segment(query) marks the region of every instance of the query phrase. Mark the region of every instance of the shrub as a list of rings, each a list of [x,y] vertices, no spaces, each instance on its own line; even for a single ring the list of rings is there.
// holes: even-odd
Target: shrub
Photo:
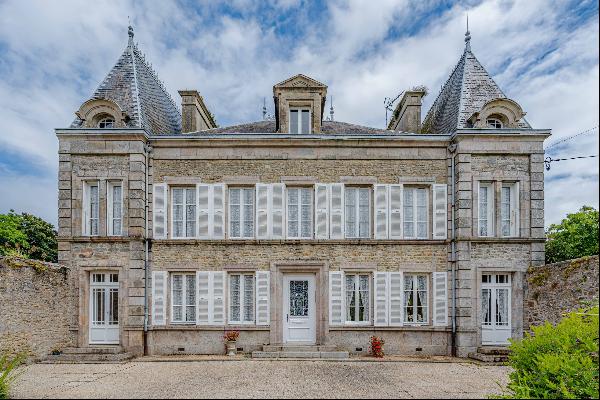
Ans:
[[[225,342],[233,342],[238,340],[240,332],[235,330],[231,330],[233,331],[226,331],[224,334],[223,338]]]
[[[14,370],[19,365],[20,365],[24,358],[21,354],[11,358],[7,355],[0,356],[0,399],[8,399],[9,395],[10,384],[16,379],[17,375]]]
[[[510,346],[511,352],[509,363],[514,369],[510,376],[510,380],[504,398],[599,398],[599,371],[598,348],[599,327],[598,306],[571,312],[555,326],[548,323],[532,328],[533,334],[528,334],[521,340],[512,342]]]

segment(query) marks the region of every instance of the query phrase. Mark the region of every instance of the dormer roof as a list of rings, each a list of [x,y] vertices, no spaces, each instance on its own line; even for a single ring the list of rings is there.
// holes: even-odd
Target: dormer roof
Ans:
[[[277,88],[285,88],[308,87],[322,88],[326,89],[327,87],[326,85],[314,79],[302,74],[298,74],[279,83],[274,85],[274,91],[276,87]]]

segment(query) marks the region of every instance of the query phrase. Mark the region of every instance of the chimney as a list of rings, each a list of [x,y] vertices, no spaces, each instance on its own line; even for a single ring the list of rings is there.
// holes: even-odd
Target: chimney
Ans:
[[[405,92],[394,112],[387,128],[390,130],[414,133],[421,133],[421,114],[422,98],[427,95],[426,87],[417,87]]]
[[[179,93],[181,97],[182,113],[182,133],[187,133],[199,131],[218,127],[212,115],[204,103],[203,99],[197,90],[180,90]]]

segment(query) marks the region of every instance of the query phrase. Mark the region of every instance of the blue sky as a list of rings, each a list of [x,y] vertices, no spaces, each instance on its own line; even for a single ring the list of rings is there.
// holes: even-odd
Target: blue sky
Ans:
[[[222,126],[260,119],[264,97],[272,113],[272,85],[299,72],[326,83],[334,100],[336,119],[381,128],[386,124],[383,100],[415,85],[425,85],[431,90],[424,103],[426,112],[462,53],[466,18],[468,13],[473,51],[507,95],[521,104],[534,128],[552,128],[553,134],[547,144],[599,125],[598,1],[497,0],[481,1],[426,1],[392,0],[364,1],[239,0],[229,1],[102,1],[87,2],[68,0],[59,2],[12,0],[0,1],[0,214],[11,209],[32,212],[56,224],[57,171],[58,145],[53,129],[68,126],[80,104],[88,99],[126,47],[128,15],[135,30],[135,39],[175,100],[179,89],[198,89]],[[585,203],[598,208],[598,158],[554,163],[546,176],[546,220],[552,224]],[[598,130],[551,149],[548,154],[554,158],[598,154]]]

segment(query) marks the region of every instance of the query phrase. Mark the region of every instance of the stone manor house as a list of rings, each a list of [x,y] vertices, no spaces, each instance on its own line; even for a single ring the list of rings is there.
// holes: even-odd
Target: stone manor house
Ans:
[[[223,354],[223,331],[240,330],[237,347],[258,357],[269,351],[302,350],[367,353],[371,335],[384,337],[386,354],[466,355],[523,336],[525,270],[544,261],[544,217],[543,144],[551,130],[531,128],[520,105],[504,94],[471,51],[468,31],[463,54],[423,119],[421,109],[424,89],[405,90],[385,130],[336,121],[326,111],[327,85],[299,73],[273,86],[274,118],[220,128],[197,90],[180,90],[181,106],[174,102],[135,43],[131,26],[128,44],[112,70],[89,99],[82,104],[71,127],[55,130],[59,141],[59,262],[74,270],[71,286],[77,308],[70,325],[78,348],[109,346],[135,354]]]

